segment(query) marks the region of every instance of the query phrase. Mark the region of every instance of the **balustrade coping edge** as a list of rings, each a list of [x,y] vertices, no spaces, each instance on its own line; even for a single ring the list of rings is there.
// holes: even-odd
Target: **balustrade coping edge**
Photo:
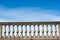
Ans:
[[[42,22],[0,22],[0,24],[59,24],[60,22],[60,21],[42,21],[44,22],[40,21]]]

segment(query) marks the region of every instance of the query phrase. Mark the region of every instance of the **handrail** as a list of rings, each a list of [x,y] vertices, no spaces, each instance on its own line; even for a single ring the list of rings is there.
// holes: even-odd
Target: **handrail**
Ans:
[[[47,24],[51,23],[52,24],[56,24],[54,23],[59,24],[60,22],[60,21],[46,21],[44,22],[0,22],[0,24]]]

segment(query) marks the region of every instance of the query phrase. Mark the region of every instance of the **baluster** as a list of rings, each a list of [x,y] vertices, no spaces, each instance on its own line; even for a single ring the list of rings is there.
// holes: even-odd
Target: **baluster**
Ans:
[[[48,23],[46,26],[46,36],[48,40]]]
[[[29,23],[29,38],[31,38],[31,25]]]
[[[23,34],[25,40],[27,36],[27,29],[26,31],[27,25],[25,25],[27,24],[23,25]]]
[[[32,35],[32,24],[31,26],[31,37]]]
[[[39,26],[35,25],[35,34],[36,38],[38,34],[38,27]]]
[[[34,25],[31,25],[31,37],[33,40],[34,36]]]
[[[11,27],[13,27],[12,32],[12,37],[14,37],[14,25]]]
[[[16,31],[17,35],[15,36],[18,37],[18,25],[15,26],[17,26]]]
[[[23,26],[19,25],[20,27],[19,33],[20,31],[19,35],[20,33],[20,37],[22,37],[22,33],[21,35],[22,31],[22,27]]]
[[[25,23],[25,39],[27,36],[27,25]]]
[[[8,25],[8,38],[10,38],[10,25]]]
[[[14,23],[12,26],[12,40],[14,40]]]
[[[54,39],[52,37],[52,24],[50,24],[50,39]]]
[[[26,34],[27,38],[29,35],[29,27],[30,26],[26,25],[26,32],[27,30]]]
[[[4,25],[4,39],[6,36],[6,25]]]
[[[0,40],[2,36],[2,25],[0,23]]]
[[[44,25],[42,23],[42,39],[44,39]]]
[[[39,28],[40,30],[40,36],[39,34],[41,40],[42,38],[42,25],[41,23]]]
[[[33,25],[34,30],[33,37],[35,40],[35,34],[36,30],[35,29],[35,25]]]
[[[40,26],[39,24],[38,27],[38,40],[40,37],[40,28],[39,30]]]
[[[14,26],[16,26],[16,32],[17,36],[16,34],[16,40],[20,39],[18,37],[18,24]]]
[[[23,35],[23,25],[21,23],[21,32],[20,30],[21,34],[20,36],[22,39]]]
[[[22,25],[22,32],[23,30],[22,34],[24,38],[25,34],[24,36],[25,33],[24,30],[25,32],[24,27],[24,25]]]
[[[6,24],[4,24],[4,40],[6,40]]]
[[[30,39],[31,39],[31,25],[29,25],[31,24],[27,25],[27,38]]]
[[[53,27],[55,27],[54,31],[55,35],[55,40],[57,38],[57,34],[56,23],[55,26]]]
[[[19,24],[19,29],[20,27],[19,32],[19,40],[22,40],[23,34],[22,35],[23,29],[22,28],[22,24]]]

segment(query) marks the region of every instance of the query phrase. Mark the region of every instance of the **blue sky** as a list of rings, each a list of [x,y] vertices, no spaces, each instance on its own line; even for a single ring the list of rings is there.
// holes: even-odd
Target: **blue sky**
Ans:
[[[1,23],[3,21],[15,21],[19,22],[30,21],[60,21],[60,0],[0,0],[0,19]]]
[[[60,0],[0,0],[0,22],[25,22],[36,21],[34,22],[40,21],[38,22],[43,21],[60,21]]]

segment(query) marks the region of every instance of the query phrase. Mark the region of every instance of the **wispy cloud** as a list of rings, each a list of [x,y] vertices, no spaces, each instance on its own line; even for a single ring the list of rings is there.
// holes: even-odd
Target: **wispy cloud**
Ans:
[[[57,13],[60,13],[54,10],[45,10],[38,7],[34,8],[36,7],[32,8],[25,8],[27,7],[23,8],[13,8],[9,9],[5,7],[0,6],[0,22],[13,22],[11,21],[16,22],[26,22],[30,21],[28,22],[33,21],[60,21],[60,16],[54,15]],[[55,14],[53,14],[54,12]]]
[[[57,13],[60,13],[56,11],[51,9],[52,10],[45,10],[38,7],[30,8],[24,7],[26,8],[19,7],[21,8],[13,8],[9,9],[5,7],[0,6],[0,22],[4,22],[8,21],[12,22],[10,21],[22,22],[35,21],[60,21],[60,16],[54,15]],[[55,14],[51,14],[54,13],[55,13]]]

